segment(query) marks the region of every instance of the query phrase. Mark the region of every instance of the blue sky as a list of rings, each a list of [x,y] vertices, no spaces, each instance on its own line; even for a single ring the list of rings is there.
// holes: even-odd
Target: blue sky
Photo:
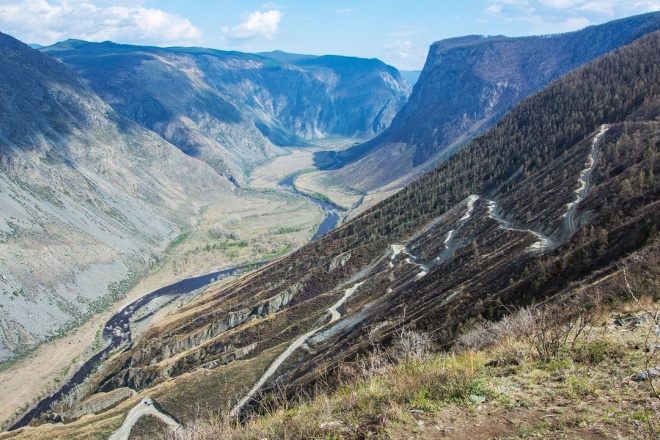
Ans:
[[[431,0],[283,0],[275,2],[244,0],[116,0],[0,0],[0,30],[28,43],[50,44],[70,38],[98,41],[109,40],[122,43],[165,46],[181,45],[253,52],[276,50],[298,53],[347,55],[380,59],[403,70],[422,69],[430,43],[444,38],[472,34],[517,36],[564,32],[640,13],[660,10],[660,0],[469,0],[453,1]]]

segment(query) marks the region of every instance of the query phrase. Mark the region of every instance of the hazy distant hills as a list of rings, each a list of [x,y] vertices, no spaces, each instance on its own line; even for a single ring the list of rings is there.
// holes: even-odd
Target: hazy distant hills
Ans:
[[[129,280],[132,271],[143,268],[153,254],[180,233],[180,227],[188,226],[208,194],[229,194],[234,186],[205,164],[189,157],[154,133],[118,114],[89,88],[83,79],[62,63],[4,34],[0,34],[0,228],[0,361],[25,349],[107,306],[109,301],[120,299],[127,291],[120,281]]]
[[[253,394],[258,400],[269,391],[299,399],[315,385],[324,386],[341,372],[360,368],[361,354],[393,343],[405,328],[428,333],[441,348],[450,345],[465,323],[486,318],[496,319],[517,306],[529,305],[556,294],[566,294],[610,276],[624,257],[658,238],[660,187],[660,32],[656,32],[570,73],[513,108],[498,124],[419,180],[319,240],[244,277],[212,289],[150,329],[134,346],[113,358],[87,384],[89,394],[127,386],[141,393],[137,398],[80,422],[59,427],[61,437],[118,419],[147,394],[158,401],[167,412],[182,421],[194,420],[202,407],[212,409],[215,414],[227,411],[269,370],[262,392]],[[283,353],[291,356],[276,360]]]
[[[400,70],[401,75],[402,75],[407,82],[412,86],[414,86],[417,82],[418,81],[422,71],[421,70],[417,70],[409,71]]]
[[[660,13],[649,13],[586,28],[579,31],[563,34],[521,38],[470,36],[439,41],[432,45],[422,73],[408,102],[386,131],[372,140],[341,153],[340,158],[351,164],[334,173],[335,180],[361,190],[371,190],[401,179],[400,185],[423,173],[476,136],[495,124],[514,104],[542,88],[561,75],[607,52],[660,28]]]
[[[275,52],[258,55],[197,48],[157,48],[70,40],[41,50],[60,59],[82,75],[96,92],[119,113],[153,130],[191,156],[202,159],[220,173],[228,175],[241,182],[250,169],[279,153],[277,146],[304,144],[306,140],[335,136],[342,136],[369,139],[386,129],[408,98],[411,88],[396,69],[379,61],[337,56],[309,56]]]

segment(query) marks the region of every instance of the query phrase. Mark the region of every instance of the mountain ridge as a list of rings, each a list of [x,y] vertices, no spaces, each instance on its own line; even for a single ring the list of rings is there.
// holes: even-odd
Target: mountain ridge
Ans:
[[[287,62],[261,55],[200,48],[161,48],[86,42],[71,40],[42,49],[46,53],[57,57],[85,77],[92,88],[119,113],[153,130],[191,156],[203,160],[221,174],[230,176],[242,185],[253,168],[282,153],[280,146],[303,146],[316,139],[333,136],[370,138],[386,128],[407,99],[411,89],[397,70],[379,61],[337,56],[304,57]]]
[[[125,292],[136,273],[184,227],[188,227],[210,193],[227,196],[232,193],[232,184],[205,165],[188,157],[153,133],[117,114],[90,89],[81,78],[60,62],[29,47],[8,35],[0,34],[0,45],[3,49],[0,105],[0,198],[3,208],[0,214],[0,274],[0,295],[1,359],[5,360],[61,333],[63,328],[77,325]]]
[[[480,36],[474,35],[433,42],[424,68],[409,100],[387,130],[372,140],[339,153],[339,158],[346,163],[345,168],[329,172],[328,176],[337,183],[363,191],[373,190],[387,185],[400,187],[427,171],[495,123],[511,106],[564,73],[621,45],[629,43],[647,33],[660,29],[660,13],[650,13],[597,25],[565,34],[526,37]],[[318,162],[323,164],[325,153],[318,153]]]

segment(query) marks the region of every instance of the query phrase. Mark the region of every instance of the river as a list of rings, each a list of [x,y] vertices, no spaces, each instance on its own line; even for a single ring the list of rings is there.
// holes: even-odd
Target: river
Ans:
[[[110,352],[120,347],[129,345],[132,340],[130,326],[130,320],[138,311],[146,306],[153,300],[163,297],[171,297],[171,301],[183,295],[191,293],[221,278],[233,275],[249,267],[256,268],[265,265],[266,261],[253,264],[240,266],[210,273],[202,276],[184,279],[178,282],[153,291],[143,296],[122,308],[107,321],[103,331],[103,338],[106,343],[106,347],[83,364],[65,384],[59,390],[43,399],[10,428],[10,431],[26,426],[32,421],[50,410],[52,405],[61,399],[77,386],[83,383],[89,374],[94,371],[98,364],[104,361]],[[335,204],[304,194],[295,191],[293,182],[299,173],[291,176],[281,181],[278,185],[285,190],[297,196],[309,199],[321,207],[327,215],[310,241],[314,241],[335,228],[343,209]],[[152,315],[153,310],[135,321],[141,321]]]
[[[294,187],[293,182],[301,173],[296,173],[284,179],[278,183],[279,187],[297,196],[307,198],[320,206],[325,213],[325,218],[310,241],[314,241],[335,228],[340,218],[341,214],[345,210],[334,203],[319,199],[303,193],[297,192]]]
[[[258,268],[267,262],[260,262],[253,264],[240,266],[214,272],[201,276],[184,279],[175,283],[153,291],[123,307],[107,321],[103,331],[103,338],[106,343],[106,347],[98,353],[93,356],[78,369],[65,385],[56,392],[48,396],[42,400],[8,430],[13,430],[26,426],[32,421],[51,409],[51,405],[67,395],[73,388],[82,383],[98,364],[105,360],[109,353],[118,348],[131,343],[130,321],[134,314],[157,298],[164,297],[169,297],[173,300],[183,295],[191,293],[219,279],[239,273],[247,268]],[[137,321],[144,320],[155,312],[150,312]]]

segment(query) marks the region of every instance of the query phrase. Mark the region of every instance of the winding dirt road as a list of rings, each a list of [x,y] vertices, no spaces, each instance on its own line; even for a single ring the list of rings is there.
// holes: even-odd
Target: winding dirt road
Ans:
[[[575,190],[576,198],[574,201],[567,204],[567,211],[564,215],[564,222],[565,236],[570,237],[577,231],[578,227],[575,215],[578,206],[584,199],[587,195],[591,187],[590,179],[596,165],[600,141],[605,133],[609,129],[609,125],[603,123],[592,141],[592,151],[588,158],[584,168],[581,172],[579,178],[580,186]]]
[[[488,213],[489,217],[498,222],[501,228],[506,230],[526,232],[533,234],[538,240],[530,246],[529,250],[533,252],[539,252],[553,249],[555,247],[555,243],[550,238],[539,232],[529,229],[521,229],[512,227],[511,223],[500,217],[497,211],[497,203],[493,200],[486,200],[488,204]]]
[[[456,227],[448,232],[443,243],[445,249],[432,261],[434,268],[449,260],[452,254],[452,243],[457,233],[466,222],[471,218],[474,208],[474,204],[480,197],[477,195],[470,195],[465,200],[467,209],[465,214],[457,221]]]
[[[121,427],[113,433],[109,440],[128,440],[131,431],[136,422],[142,417],[146,415],[151,415],[157,417],[167,425],[168,429],[172,432],[176,431],[180,426],[180,424],[170,416],[158,410],[151,399],[147,397],[141,400],[141,402],[131,409]]]
[[[344,295],[328,309],[331,317],[329,322],[311,330],[297,338],[269,367],[249,391],[238,402],[230,412],[232,417],[237,416],[245,405],[258,391],[292,353],[304,344],[306,340],[327,326],[339,320],[341,316],[339,309],[346,301],[364,282],[360,282],[345,290]],[[610,126],[603,124],[592,141],[592,151],[579,177],[580,186],[575,190],[576,198],[573,202],[568,203],[564,219],[565,236],[569,237],[575,233],[578,227],[575,215],[578,206],[587,195],[591,187],[590,179],[596,165],[599,151],[599,142]],[[134,407],[127,416],[122,427],[111,436],[109,440],[120,440],[127,439],[133,426],[141,416],[150,414],[159,418],[172,430],[176,430],[180,425],[174,419],[155,408],[148,398]],[[537,239],[535,243],[530,246],[530,251],[537,252],[551,250],[557,245],[542,233],[533,230],[515,228],[498,214],[496,201],[484,199],[488,202],[488,215],[500,224],[503,229],[532,233]],[[457,232],[471,217],[475,203],[480,197],[476,195],[471,195],[466,199],[467,205],[467,211],[459,220],[455,229],[449,231],[444,241],[445,252],[436,258],[436,263],[441,260],[444,254],[450,251],[451,244]],[[407,263],[419,266],[421,271],[416,278],[420,278],[429,273],[430,268],[426,265],[417,262],[417,257],[411,254],[406,245],[390,245],[391,256],[390,267],[398,254],[404,253],[408,256]],[[440,218],[426,226],[425,230],[430,229]],[[453,293],[450,297],[456,296],[459,292]]]
[[[320,326],[302,335],[293,342],[269,367],[255,384],[248,392],[231,410],[230,415],[233,417],[237,416],[246,403],[251,399],[264,384],[275,372],[288,357],[298,348],[304,344],[306,340],[321,330],[328,325],[335,322],[342,317],[338,310],[345,302],[364,282],[360,282],[345,290],[344,295],[334,304],[328,310],[331,316],[331,320],[327,323]]]

